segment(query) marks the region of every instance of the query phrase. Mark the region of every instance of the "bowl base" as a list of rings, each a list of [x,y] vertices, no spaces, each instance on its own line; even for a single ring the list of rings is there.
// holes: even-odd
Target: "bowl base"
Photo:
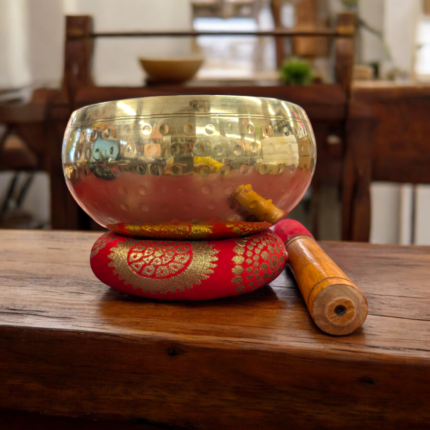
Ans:
[[[208,222],[188,222],[172,221],[172,222],[148,224],[130,224],[120,223],[108,225],[107,228],[113,232],[137,238],[169,239],[178,240],[188,239],[190,240],[213,239],[219,239],[244,236],[261,232],[270,228],[273,224],[266,222],[224,222],[220,221]]]

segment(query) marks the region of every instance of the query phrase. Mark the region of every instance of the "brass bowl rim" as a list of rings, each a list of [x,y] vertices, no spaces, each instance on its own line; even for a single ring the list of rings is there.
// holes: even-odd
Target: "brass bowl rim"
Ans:
[[[93,124],[93,123],[141,118],[188,117],[226,117],[259,118],[274,118],[300,121],[310,124],[307,114],[301,106],[287,101],[274,98],[245,96],[221,95],[208,95],[193,94],[189,95],[172,95],[143,97],[109,101],[94,104],[83,107],[73,112],[69,121],[68,127],[74,127]]]

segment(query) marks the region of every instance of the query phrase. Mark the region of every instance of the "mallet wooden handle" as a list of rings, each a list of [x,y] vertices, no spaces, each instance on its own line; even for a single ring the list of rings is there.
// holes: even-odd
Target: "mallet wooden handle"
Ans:
[[[307,229],[297,221],[288,219],[280,221],[275,227],[275,231],[285,243],[289,258],[289,263],[297,283],[311,315],[317,326],[325,332],[334,335],[347,335],[359,328],[365,321],[368,311],[368,305],[365,296],[323,250],[317,243]]]

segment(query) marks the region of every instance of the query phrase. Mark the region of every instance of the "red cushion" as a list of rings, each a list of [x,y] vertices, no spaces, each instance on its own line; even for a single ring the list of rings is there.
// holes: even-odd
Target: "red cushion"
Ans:
[[[139,240],[109,232],[102,235],[93,245],[90,261],[93,272],[100,280],[115,289],[125,293],[161,300],[205,300],[237,295],[246,293],[269,284],[282,272],[288,258],[284,245],[278,236],[269,230],[257,234],[240,238],[206,241]]]

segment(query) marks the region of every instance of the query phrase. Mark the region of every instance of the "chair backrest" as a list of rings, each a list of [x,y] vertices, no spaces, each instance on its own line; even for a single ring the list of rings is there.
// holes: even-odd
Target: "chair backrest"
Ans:
[[[64,55],[65,55],[64,65],[63,88],[65,95],[73,105],[74,95],[79,88],[93,85],[91,68],[94,49],[94,37],[129,37],[131,33],[112,33],[94,34],[93,29],[93,18],[89,16],[66,16],[66,35]],[[255,32],[256,36],[263,34],[275,37],[278,48],[285,37],[316,39],[325,38],[325,39],[334,38],[335,68],[335,82],[340,85],[347,94],[352,81],[354,58],[354,47],[355,19],[352,13],[342,13],[337,15],[336,29],[325,29],[311,28],[291,30],[281,28],[280,19],[280,9],[278,0],[272,0],[272,10],[276,27],[275,31]],[[164,36],[177,37],[179,32],[164,32]],[[282,62],[283,53],[278,52],[277,57],[278,65]],[[199,32],[190,31],[188,36],[198,37]],[[143,32],[132,35],[142,37],[148,36],[148,33]]]
[[[430,183],[430,122],[427,115],[430,110],[430,88],[423,86],[407,86],[370,84],[353,87],[350,102],[347,137],[347,151],[344,175],[343,206],[343,239],[348,240],[368,241],[370,234],[370,185],[372,180],[405,183]]]
[[[93,22],[91,16],[80,16],[66,17],[65,67],[63,87],[66,102],[53,108],[52,117],[57,119],[56,127],[49,127],[59,135],[59,129],[64,128],[71,111],[85,105],[110,100],[126,98],[173,94],[230,94],[259,97],[274,97],[295,102],[303,107],[311,119],[318,144],[318,164],[314,179],[314,185],[323,182],[340,184],[341,176],[341,167],[343,151],[343,145],[331,145],[327,143],[327,136],[334,133],[342,136],[346,114],[347,99],[350,87],[354,57],[354,17],[350,14],[340,14],[335,29],[322,29],[312,28],[298,31],[278,28],[269,31],[253,32],[253,35],[274,37],[279,40],[288,37],[324,37],[333,41],[335,54],[335,69],[336,83],[296,87],[277,84],[273,86],[199,87],[174,85],[163,87],[157,85],[136,88],[104,87],[94,86],[91,77],[91,67],[94,39],[104,37],[153,37],[154,35],[166,37],[194,37],[209,33],[192,31],[105,33],[93,33],[92,28]],[[56,219],[61,220],[67,213],[71,213],[70,206],[64,204]],[[57,180],[51,181],[56,185],[62,181],[62,170],[56,167]],[[60,191],[56,193],[57,203],[55,207],[59,207]],[[67,193],[66,187],[62,185],[62,191]],[[67,197],[62,198],[68,205]],[[61,223],[55,226],[62,227]]]
[[[66,34],[64,56],[63,89],[64,96],[73,104],[73,98],[78,88],[93,85],[91,69],[94,44],[91,35],[93,31],[93,20],[91,16],[66,16]]]

